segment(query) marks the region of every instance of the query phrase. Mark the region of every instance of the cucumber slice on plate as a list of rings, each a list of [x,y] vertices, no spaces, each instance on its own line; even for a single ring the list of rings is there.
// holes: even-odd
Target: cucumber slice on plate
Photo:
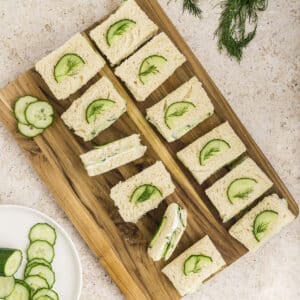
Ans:
[[[55,291],[48,289],[42,288],[44,289],[40,289],[36,291],[32,298],[32,300],[37,300],[41,298],[39,297],[46,296],[47,296],[54,300],[59,300],[59,296],[58,295]]]
[[[54,118],[54,110],[52,106],[47,102],[43,101],[38,101],[32,103],[28,105],[25,111],[25,117],[28,123],[39,129],[45,129],[49,127],[53,122]]]
[[[263,240],[268,234],[272,228],[278,217],[278,212],[271,210],[265,210],[256,216],[256,217],[253,224],[253,232],[255,239],[259,242]]]
[[[167,218],[165,217],[164,216],[159,227],[153,237],[149,245],[149,248],[152,248],[157,239],[161,233],[161,232],[163,229],[166,223]]]
[[[27,277],[32,268],[39,265],[45,266],[52,270],[52,267],[50,263],[45,261],[45,260],[40,259],[44,262],[42,263],[36,263],[38,262],[33,263],[29,262],[26,266],[24,274],[24,277]]]
[[[110,47],[115,41],[119,39],[125,34],[133,28],[136,24],[136,22],[132,20],[128,19],[123,19],[121,20],[120,20],[110,26],[106,34],[106,41],[108,46]]]
[[[34,293],[38,290],[42,288],[49,288],[47,281],[43,278],[37,275],[33,275],[35,276],[28,276],[24,281],[29,285],[33,292]]]
[[[45,260],[50,263],[53,261],[54,255],[54,250],[52,245],[46,241],[33,241],[35,242],[31,243],[27,250],[27,254],[28,260],[32,260],[36,258],[40,258]]]
[[[22,262],[22,252],[19,250],[14,249],[0,248],[0,276],[11,276],[15,274],[19,268]]]
[[[46,223],[37,223],[30,229],[29,238],[31,242],[33,242],[37,240],[41,240],[46,241],[52,245],[54,245],[56,241],[56,232],[54,228],[50,225]]]
[[[48,267],[44,265],[35,265],[37,266],[33,266],[29,271],[27,276],[32,276],[37,275],[43,278],[47,281],[49,288],[52,288],[55,282],[55,273]]]
[[[28,138],[33,138],[43,133],[44,129],[40,129],[33,127],[35,126],[23,124],[19,122],[18,121],[17,127],[19,132],[24,136]]]
[[[28,284],[27,285],[24,281],[18,280],[15,281],[15,286],[12,292],[9,296],[4,299],[7,300],[28,300],[32,299],[30,297],[31,289]]]
[[[68,53],[61,57],[57,63],[54,68],[54,77],[57,83],[59,83],[63,81],[68,77],[70,77],[76,75],[80,70],[84,66],[85,62],[79,55],[72,53]]]
[[[42,296],[36,299],[39,300],[55,300],[51,297],[46,295],[47,296]]]
[[[45,265],[51,268],[51,263],[47,262],[46,260],[38,258],[34,258],[36,259],[33,259],[27,262],[26,268],[27,267],[29,267],[35,264],[35,265],[38,264]]]
[[[187,276],[191,274],[200,272],[203,267],[209,264],[213,261],[211,257],[203,255],[192,255],[186,259],[184,263],[184,274]]]
[[[86,110],[86,120],[89,124],[96,121],[99,116],[105,112],[112,109],[112,108],[115,104],[115,101],[108,99],[99,99],[95,100],[89,104]]]
[[[25,111],[28,105],[34,102],[38,101],[39,100],[35,97],[31,96],[24,96],[19,98],[18,98],[16,102],[15,101],[14,110],[15,117],[20,123],[24,124],[29,125],[25,117]]]
[[[6,277],[0,276],[0,298],[5,298],[10,295],[13,291],[15,285],[15,281],[14,277]]]
[[[230,144],[224,140],[220,139],[214,139],[210,141],[202,148],[201,152],[200,150],[199,160],[201,165],[204,166],[209,160],[213,158],[217,155],[231,148]]]
[[[164,57],[159,55],[153,55],[148,57],[142,62],[142,63],[140,67],[138,76],[142,84],[146,84],[149,78],[154,75],[159,73],[160,71],[161,66],[165,64],[167,61],[168,60]]]
[[[195,108],[195,107],[194,103],[187,101],[182,101],[178,102],[175,102],[168,106],[166,110],[164,119],[166,124],[169,129],[171,129],[178,124],[180,117],[181,117],[188,112]]]
[[[144,202],[150,199],[156,197],[154,198],[160,197],[162,196],[162,192],[155,186],[150,184],[145,184],[136,188],[132,194],[129,202],[140,203]]]

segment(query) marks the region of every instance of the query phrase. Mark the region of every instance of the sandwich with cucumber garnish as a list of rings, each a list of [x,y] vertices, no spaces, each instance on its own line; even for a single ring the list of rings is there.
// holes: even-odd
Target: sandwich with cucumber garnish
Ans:
[[[186,228],[187,224],[187,213],[186,209],[181,208],[177,203],[171,203],[167,208],[165,213],[162,219],[161,223],[152,239],[148,247],[148,254],[154,261],[158,261],[162,259],[167,260],[170,258],[181,238]]]
[[[135,160],[143,156],[147,149],[147,147],[141,144],[140,136],[137,134],[133,134],[133,135],[120,139],[105,145],[96,146],[95,149],[88,152],[84,154],[80,155],[80,157],[89,176],[94,176],[102,174],[126,164]]]
[[[36,97],[28,95],[17,98],[14,107],[14,114],[17,121],[17,127],[19,132],[24,136],[28,138],[33,138],[41,134],[48,128],[51,126],[54,120],[54,110],[51,104],[45,101],[41,101]]]

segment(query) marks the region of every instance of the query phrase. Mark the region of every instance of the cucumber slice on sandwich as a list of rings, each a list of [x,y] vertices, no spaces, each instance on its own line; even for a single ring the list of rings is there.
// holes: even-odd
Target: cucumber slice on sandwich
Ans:
[[[36,258],[40,258],[45,260],[50,263],[53,261],[54,255],[54,250],[52,245],[46,241],[33,241],[35,242],[31,243],[27,250],[27,254],[28,260],[31,260]]]
[[[58,294],[54,291],[49,289],[43,288],[44,289],[40,289],[33,295],[32,300],[40,300],[40,297],[47,296],[54,300],[59,300],[59,298]]]
[[[54,68],[54,77],[57,83],[59,83],[63,81],[68,77],[70,77],[76,75],[83,67],[85,63],[85,61],[78,55],[74,53],[68,53],[61,57],[57,63]]]
[[[199,162],[200,160],[200,165],[205,166],[208,161],[218,155],[227,150],[231,148],[230,144],[224,140],[220,139],[214,139],[210,141],[202,148],[201,152],[200,150]]]
[[[19,268],[22,262],[22,253],[20,250],[4,248],[0,248],[0,276],[7,276],[7,277],[11,276],[15,274]]]
[[[227,190],[227,195],[229,202],[233,204],[238,200],[240,200],[247,199],[254,190],[255,186],[257,183],[256,179],[250,178],[240,178],[235,180],[234,180],[229,186]]]
[[[19,280],[15,280],[15,284],[14,288],[12,292],[9,296],[4,299],[7,300],[31,300],[30,296],[31,294],[31,289],[28,284],[27,284],[23,281]]]
[[[201,255],[192,255],[187,258],[184,263],[184,269],[183,271],[186,276],[190,275],[191,274],[200,272],[203,267],[209,265],[213,261],[211,257],[203,255],[199,254]]]
[[[108,99],[97,99],[90,103],[86,110],[86,119],[87,123],[89,123],[96,122],[97,118],[103,114],[105,112],[111,110],[116,103],[115,102],[115,101]]]
[[[159,55],[153,55],[148,57],[142,62],[142,63],[140,67],[138,76],[142,84],[146,84],[149,78],[156,74],[160,73],[160,69],[167,61],[168,60],[164,57]]]
[[[259,242],[263,240],[268,234],[270,232],[278,217],[278,212],[271,210],[265,210],[256,216],[256,217],[253,224],[253,232],[255,239]]]
[[[31,96],[26,95],[28,96],[23,96],[17,99],[14,106],[14,111],[15,117],[17,120],[19,122],[26,125],[30,125],[29,124],[26,119],[25,115],[25,111],[28,105],[34,102],[36,102],[39,100],[35,97]]]
[[[54,228],[48,224],[46,223],[37,223],[30,229],[29,238],[31,242],[38,240],[46,241],[52,245],[54,245],[56,241],[56,232]]]
[[[120,20],[110,26],[106,34],[106,40],[107,44],[109,47],[112,46],[113,43],[119,39],[125,34],[131,30],[136,24],[136,22],[132,20],[128,19],[122,19],[124,20]]]
[[[45,129],[49,127],[53,122],[54,118],[54,110],[52,106],[47,102],[43,101],[37,101],[28,105],[25,111],[25,117],[28,123],[34,126],[35,128],[40,129]]]
[[[162,197],[162,193],[156,186],[149,184],[145,184],[140,186],[135,189],[131,196],[130,201],[136,203],[140,203],[144,202],[153,198]]]
[[[184,116],[185,114],[195,108],[195,106],[192,102],[184,101],[179,101],[181,102],[176,102],[171,104],[166,110],[164,120],[165,118],[165,122],[168,128],[171,129],[177,125],[180,121],[180,117]]]
[[[160,225],[157,230],[152,239],[149,245],[149,248],[152,248],[155,243],[157,239],[161,233],[166,223],[167,219],[168,218],[164,217],[163,218]]]
[[[14,277],[6,277],[0,276],[0,298],[5,298],[9,296],[13,291],[15,285],[15,281]]]

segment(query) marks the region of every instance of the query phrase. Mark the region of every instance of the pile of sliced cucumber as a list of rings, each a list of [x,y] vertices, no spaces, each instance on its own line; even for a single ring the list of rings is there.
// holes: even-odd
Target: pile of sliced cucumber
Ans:
[[[54,247],[56,240],[56,232],[54,228],[48,224],[44,223],[38,223],[31,228],[29,235],[30,243],[27,249],[27,262],[24,274],[24,280],[15,279],[14,275],[18,270],[22,262],[22,253],[20,250],[12,249],[0,249],[0,299],[11,300],[59,300],[58,294],[52,289],[55,282],[55,274],[51,264],[54,257]]]
[[[54,110],[52,106],[48,102],[39,100],[38,98],[31,96],[24,96],[19,98],[16,102],[14,107],[14,111],[15,117],[18,122],[17,126],[20,133],[24,136],[28,138],[32,138],[37,136],[43,133],[45,129],[51,126],[54,120]]]

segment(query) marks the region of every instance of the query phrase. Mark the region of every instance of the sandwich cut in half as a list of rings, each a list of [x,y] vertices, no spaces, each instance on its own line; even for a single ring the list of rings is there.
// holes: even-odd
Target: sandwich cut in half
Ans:
[[[182,208],[176,203],[171,203],[167,208],[165,213],[162,219],[161,223],[152,239],[148,247],[148,254],[154,261],[158,261],[162,259],[167,260],[170,258],[181,238],[186,228],[187,224],[187,210]]]
[[[143,101],[174,73],[176,69],[182,65],[187,60],[180,52],[165,33],[160,33],[115,69],[115,73],[126,85],[137,101]]]
[[[189,145],[177,153],[177,156],[183,164],[193,175],[200,185],[213,174],[223,167],[229,164],[236,159],[246,151],[246,147],[231,127],[227,121],[212,130]]]
[[[89,176],[94,176],[102,174],[126,164],[135,160],[143,156],[147,149],[147,147],[141,144],[140,137],[137,133],[132,135],[115,141],[105,145],[99,146],[95,149],[88,152],[84,154],[80,155],[80,157]]]
[[[67,126],[75,131],[75,134],[81,137],[85,141],[89,141],[96,137],[101,132],[113,124],[126,110],[126,101],[122,98],[109,79],[103,77],[93,85],[78,99],[74,101],[67,111],[63,113],[61,117]]]
[[[123,2],[121,6],[117,9],[118,10],[90,32],[90,36],[95,42],[100,51],[106,56],[112,65],[120,64],[120,62],[131,54],[140,46],[150,39],[158,30],[158,26],[151,21],[134,0],[128,0]]]
[[[77,33],[63,45],[36,63],[35,68],[42,77],[55,97],[59,100],[65,99],[78,90],[97,74],[105,65],[105,61],[92,47],[87,39],[79,33]]]
[[[212,275],[221,270],[226,264],[226,263],[213,243],[207,235],[201,239],[161,270],[169,279],[173,284],[181,296],[194,293],[198,290],[202,283]]]
[[[161,202],[161,201],[174,192],[175,188],[170,175],[161,161],[159,161],[146,169],[123,182],[119,183],[111,189],[110,197],[114,202],[118,209],[121,216],[125,222],[129,222],[136,223],[143,215],[157,207]]]
[[[273,184],[263,171],[262,171],[252,159],[247,158],[238,165],[222,178],[215,183],[205,191],[205,192],[218,211],[223,221],[226,222],[232,218],[252,203],[272,187]]]
[[[194,77],[182,85],[159,102],[151,107],[147,109],[147,120],[153,124],[168,142],[172,142],[178,139],[198,125],[200,123],[213,114],[214,108],[211,102],[202,86],[201,82],[195,77]]]
[[[293,221],[295,217],[291,212],[288,207],[287,201],[284,199],[280,199],[277,194],[273,194],[266,197],[256,206],[246,214],[230,228],[229,233],[249,250],[255,249],[259,247],[277,233],[284,227]]]

